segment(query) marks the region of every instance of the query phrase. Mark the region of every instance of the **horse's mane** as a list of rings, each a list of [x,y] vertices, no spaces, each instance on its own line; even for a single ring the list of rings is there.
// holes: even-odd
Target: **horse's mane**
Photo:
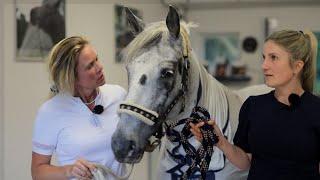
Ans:
[[[165,21],[160,21],[158,22],[152,23],[147,26],[142,32],[138,34],[122,52],[122,57],[124,61],[128,63],[129,62],[136,56],[138,52],[149,44],[154,41],[164,36],[167,37],[169,36],[169,32],[167,28],[166,23]],[[193,23],[187,23],[182,21],[181,23],[180,21],[180,35],[182,36],[187,48],[190,48],[189,41],[190,28],[197,26]]]

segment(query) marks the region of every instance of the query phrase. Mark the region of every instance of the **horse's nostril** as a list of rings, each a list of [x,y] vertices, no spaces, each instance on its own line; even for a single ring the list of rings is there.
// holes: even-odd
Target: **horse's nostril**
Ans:
[[[134,141],[129,141],[129,150],[134,150],[136,147],[136,145]]]

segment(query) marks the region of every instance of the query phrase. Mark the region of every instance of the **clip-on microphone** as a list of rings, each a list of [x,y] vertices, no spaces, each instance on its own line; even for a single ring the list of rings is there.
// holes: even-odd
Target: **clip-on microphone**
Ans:
[[[296,94],[293,93],[289,95],[288,100],[290,103],[290,109],[293,109],[297,107],[301,102],[300,96]]]
[[[94,114],[100,114],[104,111],[104,107],[101,105],[96,105],[92,111]]]

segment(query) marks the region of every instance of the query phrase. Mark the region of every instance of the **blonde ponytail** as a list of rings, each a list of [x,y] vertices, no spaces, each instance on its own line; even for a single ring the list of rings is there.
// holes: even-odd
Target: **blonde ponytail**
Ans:
[[[310,31],[304,31],[304,33],[310,44],[310,48],[309,57],[306,61],[302,72],[302,78],[301,80],[303,89],[307,91],[312,92],[314,87],[314,84],[316,76],[316,64],[317,52],[318,46],[317,48],[318,43],[316,38],[314,34]]]

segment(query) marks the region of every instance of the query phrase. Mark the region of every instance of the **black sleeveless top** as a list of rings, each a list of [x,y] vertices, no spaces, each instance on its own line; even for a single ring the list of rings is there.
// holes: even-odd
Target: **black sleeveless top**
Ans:
[[[308,92],[304,92],[300,99],[300,103],[294,106],[288,106],[278,101],[274,95],[274,90],[269,93],[262,95],[249,97],[244,103],[241,108],[239,116],[239,123],[237,131],[234,138],[234,144],[241,148],[246,152],[252,154],[251,167],[249,173],[248,180],[320,180],[319,170],[320,154],[320,98]]]

